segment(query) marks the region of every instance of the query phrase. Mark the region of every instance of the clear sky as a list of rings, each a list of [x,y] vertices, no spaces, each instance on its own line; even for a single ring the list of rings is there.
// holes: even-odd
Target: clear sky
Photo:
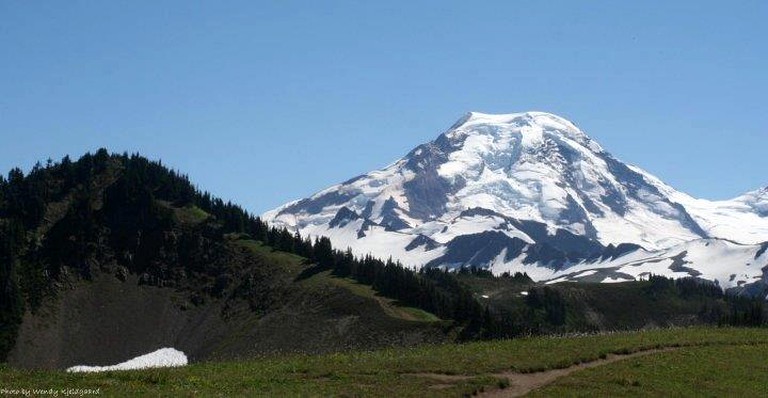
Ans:
[[[80,155],[103,146],[115,152],[139,152],[185,172],[199,186],[258,213],[395,161],[415,146],[436,137],[466,112],[508,113],[539,109],[568,117],[621,160],[641,166],[677,188],[699,197],[721,200],[768,184],[768,1],[418,1],[51,1],[43,2],[0,0],[0,172],[18,165],[27,170],[38,160]]]

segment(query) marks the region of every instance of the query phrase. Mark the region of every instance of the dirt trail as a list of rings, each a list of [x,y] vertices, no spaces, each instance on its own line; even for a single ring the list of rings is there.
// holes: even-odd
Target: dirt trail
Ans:
[[[621,355],[617,354],[609,354],[606,358],[571,366],[566,368],[529,373],[506,372],[487,375],[508,380],[509,386],[504,389],[497,389],[481,393],[479,397],[518,397],[551,383],[557,379],[563,377],[580,370],[596,367],[627,359],[664,352],[672,351],[678,348],[668,348],[647,350],[634,353]],[[432,387],[437,388],[444,388],[455,382],[470,379],[477,376],[449,375],[425,373],[413,374],[415,376],[430,378],[438,382]]]

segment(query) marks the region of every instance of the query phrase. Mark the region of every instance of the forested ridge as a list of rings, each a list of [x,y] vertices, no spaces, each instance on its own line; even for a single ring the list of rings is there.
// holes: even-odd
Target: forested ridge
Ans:
[[[58,162],[48,161],[45,166],[38,164],[26,175],[17,167],[0,179],[0,254],[2,299],[0,355],[5,355],[12,346],[14,336],[24,310],[35,311],[45,297],[55,295],[57,285],[64,275],[88,279],[96,268],[108,266],[117,269],[117,275],[128,273],[140,275],[140,283],[188,290],[196,303],[207,298],[238,295],[251,300],[253,311],[280,297],[264,293],[265,276],[242,275],[220,250],[224,240],[233,236],[254,239],[279,250],[299,255],[307,259],[306,275],[325,270],[371,285],[383,295],[401,300],[405,304],[421,308],[443,318],[479,326],[482,309],[470,292],[444,272],[429,278],[405,269],[398,264],[369,257],[356,258],[348,251],[335,250],[327,238],[305,238],[284,229],[271,228],[264,222],[231,202],[225,202],[193,186],[186,176],[136,154],[114,155],[103,149],[74,161],[67,157]],[[207,221],[180,227],[178,208],[187,210]]]
[[[637,291],[632,298],[663,304],[671,302],[694,323],[730,323],[756,325],[764,323],[764,309],[760,300],[728,299],[719,288],[697,281],[680,282],[659,278],[623,287],[595,288],[537,286],[524,274],[495,277],[486,271],[473,269],[453,274],[434,268],[414,272],[391,260],[355,256],[348,250],[337,250],[326,237],[305,237],[269,225],[237,205],[223,200],[195,187],[185,175],[136,154],[112,154],[104,148],[73,161],[69,157],[37,165],[25,175],[18,167],[0,178],[0,360],[11,350],[24,311],[35,311],[47,297],[55,297],[58,288],[70,278],[90,279],[95,271],[111,272],[124,281],[128,275],[136,275],[140,284],[174,288],[187,293],[194,304],[214,298],[237,298],[249,301],[252,312],[265,311],[281,299],[269,264],[257,264],[247,257],[234,256],[223,247],[232,239],[249,239],[305,258],[305,269],[298,278],[309,278],[316,273],[330,271],[337,277],[350,278],[374,288],[380,294],[454,322],[463,339],[518,336],[522,334],[598,330],[604,325],[587,318],[584,313],[621,291]],[[505,293],[485,301],[479,294],[490,286]],[[608,307],[604,312],[609,319],[622,310]],[[614,329],[625,324],[610,319],[603,323]],[[627,303],[616,303],[628,311]],[[518,293],[523,290],[528,294],[523,298]]]

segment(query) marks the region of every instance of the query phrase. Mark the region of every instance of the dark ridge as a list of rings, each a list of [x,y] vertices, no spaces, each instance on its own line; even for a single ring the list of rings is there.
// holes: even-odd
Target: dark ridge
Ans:
[[[448,243],[446,253],[442,256],[426,265],[432,267],[442,264],[459,264],[465,266],[477,265],[478,266],[485,266],[498,256],[505,249],[507,249],[506,260],[510,260],[519,256],[528,245],[526,242],[518,238],[511,238],[502,232],[496,231],[487,231],[476,234],[464,235],[455,238]]]
[[[691,268],[685,266],[685,264],[689,264],[691,262],[686,261],[685,258],[688,254],[686,250],[677,255],[672,257],[673,263],[669,267],[669,269],[675,272],[684,272],[688,273],[691,277],[697,277],[701,275],[701,272]]]
[[[547,246],[551,249],[564,253],[563,258],[584,259],[592,257],[602,252],[604,248],[598,241],[584,236],[574,234],[564,229],[558,229],[554,235],[550,235],[546,224],[539,222],[527,220],[521,221],[493,211],[488,209],[476,207],[462,211],[458,217],[470,217],[477,216],[498,217],[506,220],[508,228],[513,228],[519,230],[527,235],[538,244]]]
[[[626,254],[639,250],[643,250],[643,248],[636,244],[626,243],[622,243],[614,247],[614,244],[609,244],[599,255],[591,257],[587,260],[593,260],[602,259],[604,260],[609,259],[613,260],[618,258]]]
[[[710,238],[709,234],[693,219],[684,207],[678,203],[669,203],[678,211],[682,218],[680,221],[683,226],[703,238]]]
[[[364,174],[352,178],[348,180],[343,182],[341,185],[349,185],[354,183],[366,177],[366,175]]]
[[[369,219],[371,218],[374,205],[374,201],[368,201],[361,214],[363,218]]]
[[[432,250],[439,247],[439,243],[428,237],[420,234],[405,247],[406,251],[410,251],[422,246],[424,246],[427,251]]]
[[[337,191],[333,191],[322,195],[316,198],[311,198],[303,199],[298,202],[291,205],[282,210],[280,214],[296,213],[304,211],[310,214],[316,214],[322,211],[325,207],[343,204],[349,201],[353,197],[349,194],[342,194]]]
[[[465,217],[467,218],[477,216],[494,216],[502,218],[507,220],[508,217],[494,211],[484,208],[479,207],[475,207],[464,210],[460,213],[458,217]]]
[[[409,224],[400,218],[395,210],[399,208],[397,202],[391,197],[386,200],[382,206],[381,212],[382,218],[379,224],[385,227],[386,231],[397,231],[402,229],[406,229],[411,227]]]
[[[768,242],[764,242],[760,247],[755,256],[755,259],[759,258],[762,255],[768,250]]]
[[[329,226],[331,228],[341,228],[345,226],[350,222],[361,218],[357,213],[351,210],[346,207],[341,207],[338,211],[333,219],[330,221]]]
[[[441,136],[434,142],[422,145],[413,150],[407,157],[406,167],[416,173],[416,177],[404,184],[404,189],[409,205],[409,212],[412,217],[426,220],[440,216],[444,213],[449,193],[461,188],[461,184],[454,186],[437,174],[437,168],[448,160],[447,151],[451,150],[453,144],[448,139]]]
[[[357,234],[357,238],[360,239],[366,236],[366,232],[375,226],[379,225],[367,219],[365,219],[359,230]]]

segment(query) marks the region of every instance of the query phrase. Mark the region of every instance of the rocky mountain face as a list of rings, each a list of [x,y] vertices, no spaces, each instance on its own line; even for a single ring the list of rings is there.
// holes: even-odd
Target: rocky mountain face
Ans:
[[[413,268],[426,266],[453,267],[472,266],[489,268],[495,272],[526,272],[538,280],[580,279],[577,269],[590,275],[589,280],[608,281],[632,280],[653,273],[675,276],[699,276],[717,280],[723,287],[735,287],[759,281],[768,262],[760,243],[768,240],[768,189],[764,188],[728,201],[710,201],[689,197],[641,169],[621,162],[569,121],[555,115],[539,112],[493,115],[472,112],[466,115],[433,141],[416,147],[403,158],[384,168],[357,177],[264,214],[265,221],[310,235],[329,237],[336,247],[349,247],[357,254],[394,258]],[[702,272],[712,266],[722,270],[715,273]],[[710,252],[720,260],[715,264],[708,260]],[[625,267],[636,267],[630,272],[619,271]]]

